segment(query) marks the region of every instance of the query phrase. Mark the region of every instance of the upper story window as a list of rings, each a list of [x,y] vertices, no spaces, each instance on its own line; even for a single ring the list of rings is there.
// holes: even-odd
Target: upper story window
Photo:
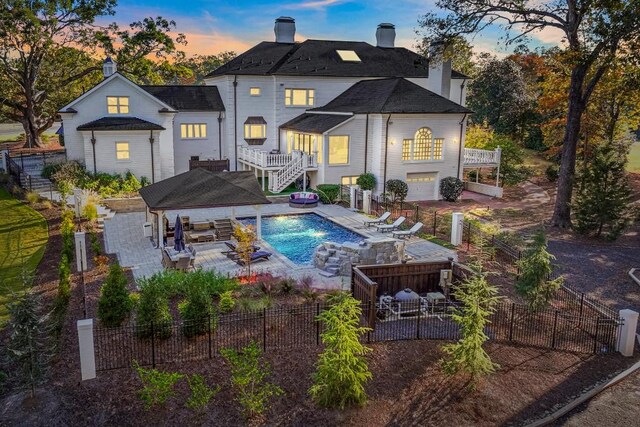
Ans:
[[[244,123],[244,138],[247,143],[251,145],[262,145],[266,140],[266,127],[267,121],[261,116],[250,116]]]
[[[107,98],[108,114],[129,114],[129,97],[123,96],[108,96]]]
[[[121,161],[126,161],[130,160],[130,151],[129,142],[116,142],[116,160]]]
[[[349,62],[361,62],[360,58],[355,51],[351,50],[336,50],[342,61]]]
[[[285,89],[285,106],[313,106],[315,98],[315,89]]]
[[[261,88],[259,87],[251,87],[250,90],[250,96],[260,96],[261,94]]]
[[[331,165],[343,165],[349,163],[349,136],[329,136],[328,163]]]
[[[184,124],[181,124],[181,139],[203,139],[207,138],[207,125],[203,123],[196,123],[194,124],[188,123]]]
[[[431,129],[424,127],[426,128],[420,128],[416,133],[414,139],[407,139],[403,140],[402,151],[402,160],[404,161],[443,160],[443,154],[444,138],[433,138]]]

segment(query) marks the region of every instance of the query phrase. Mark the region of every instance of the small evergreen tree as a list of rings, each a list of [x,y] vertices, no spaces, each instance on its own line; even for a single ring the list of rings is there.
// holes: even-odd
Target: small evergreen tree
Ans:
[[[375,175],[371,173],[363,173],[357,178],[356,183],[362,190],[374,190],[376,186],[377,182]]]
[[[120,325],[129,315],[132,308],[132,303],[127,286],[127,279],[120,265],[117,262],[110,266],[109,272],[106,280],[101,289],[101,295],[98,304],[98,317],[103,324],[110,327],[115,327]]]
[[[451,318],[460,326],[461,338],[455,343],[443,346],[443,351],[449,355],[448,360],[443,360],[443,366],[445,373],[452,375],[460,372],[470,376],[472,387],[478,378],[494,372],[498,365],[491,361],[490,357],[482,346],[489,339],[484,330],[489,321],[489,317],[495,310],[495,306],[499,300],[497,288],[488,283],[485,273],[480,271],[467,279],[467,281],[455,289],[454,294],[455,298],[461,303],[460,307],[455,309]]]
[[[632,193],[626,175],[625,167],[626,163],[626,150],[616,150],[611,144],[596,149],[591,161],[587,166],[582,168],[577,181],[581,184],[574,198],[574,213],[575,217],[574,226],[577,231],[582,234],[594,234],[599,237],[604,231],[609,239],[616,239],[630,223],[629,209],[628,205]]]
[[[526,299],[527,303],[532,310],[540,309],[547,306],[564,281],[561,277],[554,280],[550,280],[550,276],[552,272],[552,262],[555,258],[547,249],[547,241],[544,230],[540,229],[534,236],[533,240],[524,252],[523,258],[518,261],[518,266],[520,270],[520,274],[516,283],[516,289],[518,293]]]
[[[185,336],[190,337],[206,333],[211,325],[212,307],[211,297],[203,286],[197,283],[189,282],[186,291],[186,299],[179,304],[179,309],[183,322],[183,332]]]
[[[359,326],[362,312],[358,301],[349,294],[342,292],[330,297],[327,301],[330,305],[329,309],[324,311],[318,316],[318,320],[324,323],[325,329],[321,336],[326,349],[320,354],[313,377],[314,384],[309,391],[313,399],[321,406],[343,408],[354,405],[363,405],[368,398],[364,388],[366,382],[370,380],[372,376],[364,356],[370,349],[362,345],[358,338],[370,329]]]
[[[47,370],[47,366],[52,354],[51,344],[48,338],[51,331],[47,315],[41,315],[41,305],[39,297],[30,290],[26,290],[22,295],[14,295],[14,299],[8,306],[10,317],[8,324],[10,335],[7,347],[8,359],[18,368],[15,372],[20,382],[31,388],[31,396],[35,397],[35,389],[44,379]]]
[[[408,185],[404,181],[397,179],[391,179],[386,182],[386,190],[389,195],[392,202],[395,203],[402,203],[405,199],[408,193]]]
[[[252,226],[243,227],[239,225],[236,225],[233,232],[233,236],[237,241],[237,252],[238,256],[244,265],[246,270],[246,275],[249,281],[251,278],[251,259],[257,239],[256,232]]]
[[[153,334],[161,338],[166,338],[170,336],[172,332],[171,326],[173,319],[169,309],[168,298],[161,285],[150,281],[141,286],[140,296],[137,309],[136,324],[136,335],[144,337],[149,337]]]

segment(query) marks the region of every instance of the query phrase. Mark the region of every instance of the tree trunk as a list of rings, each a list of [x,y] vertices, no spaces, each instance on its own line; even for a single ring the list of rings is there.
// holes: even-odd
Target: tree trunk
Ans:
[[[20,121],[23,127],[25,135],[25,143],[24,148],[42,148],[44,145],[41,138],[42,129],[40,129],[37,123],[37,119],[33,110],[27,108],[24,113],[23,117]]]
[[[556,202],[553,216],[551,222],[553,226],[567,228],[571,226],[571,202],[574,182],[577,146],[579,141],[582,115],[585,109],[585,104],[583,100],[582,94],[586,71],[586,67],[582,66],[578,66],[572,71],[569,93],[567,119],[561,157],[561,165],[559,173]]]

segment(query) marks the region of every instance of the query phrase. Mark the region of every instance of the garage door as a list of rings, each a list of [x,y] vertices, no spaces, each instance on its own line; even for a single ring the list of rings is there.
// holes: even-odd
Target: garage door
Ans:
[[[420,173],[407,173],[407,177],[406,181],[408,185],[409,190],[407,198],[409,200],[432,200],[437,199],[436,190],[437,176],[437,172],[422,172]]]

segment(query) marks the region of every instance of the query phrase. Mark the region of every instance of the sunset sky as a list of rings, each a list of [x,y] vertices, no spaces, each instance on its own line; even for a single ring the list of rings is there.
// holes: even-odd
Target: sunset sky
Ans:
[[[240,53],[259,42],[265,40],[274,41],[273,27],[275,18],[279,16],[290,16],[296,19],[297,41],[309,38],[366,41],[375,44],[375,29],[380,22],[390,22],[396,25],[397,36],[396,45],[412,48],[416,42],[415,31],[418,27],[417,21],[422,14],[434,10],[434,0],[307,0],[303,1],[241,0],[120,0],[114,17],[104,17],[103,22],[115,21],[123,25],[143,17],[160,15],[177,22],[177,31],[186,34],[189,44],[182,49],[189,54],[210,54],[231,50]],[[498,42],[503,32],[498,28],[492,28],[471,40],[476,52],[490,52],[503,55],[512,49]],[[546,44],[556,44],[560,39],[559,35],[548,31],[535,35],[532,41],[535,45]]]

